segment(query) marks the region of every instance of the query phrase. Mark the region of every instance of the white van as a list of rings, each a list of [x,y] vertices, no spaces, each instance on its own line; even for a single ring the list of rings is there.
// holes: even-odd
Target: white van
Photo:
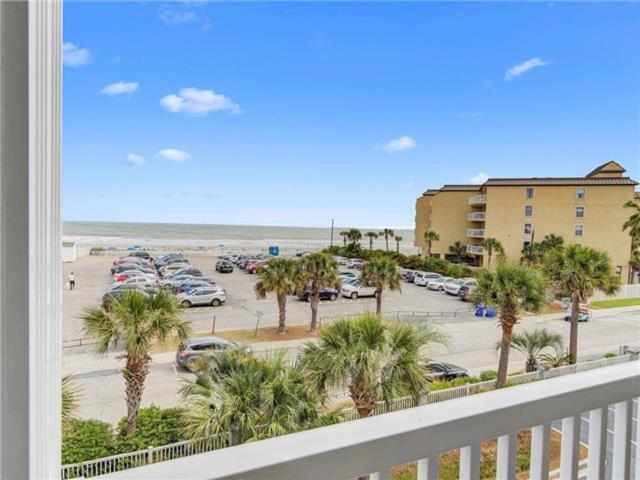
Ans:
[[[439,278],[443,275],[437,274],[439,273],[430,272],[416,271],[413,282],[414,284],[422,286],[426,286],[427,282],[432,279]]]

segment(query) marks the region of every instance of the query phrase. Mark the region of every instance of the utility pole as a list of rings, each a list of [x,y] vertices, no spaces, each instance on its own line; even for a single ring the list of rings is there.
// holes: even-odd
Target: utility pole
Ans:
[[[534,244],[534,240],[535,230],[533,226],[531,228],[531,242],[529,248],[529,261],[528,263],[530,267],[532,263],[533,252]]]
[[[334,246],[333,245],[334,229],[334,219],[331,219],[331,232],[330,243],[330,247]]]

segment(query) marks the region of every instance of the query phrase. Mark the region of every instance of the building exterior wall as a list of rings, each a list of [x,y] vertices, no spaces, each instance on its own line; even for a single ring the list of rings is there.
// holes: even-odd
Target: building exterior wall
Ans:
[[[465,245],[470,243],[467,238],[466,234],[467,228],[475,228],[468,220],[468,213],[476,210],[469,205],[469,197],[478,194],[478,192],[465,191],[441,191],[432,197],[431,216],[431,220],[430,225],[431,229],[438,233],[440,240],[432,243],[432,254],[439,254],[441,259],[449,253],[449,246],[458,241]]]
[[[433,197],[432,195],[423,195],[416,200],[415,230],[414,233],[414,246],[425,249],[426,245],[424,241],[424,233],[430,229],[430,217],[431,209],[430,202]]]

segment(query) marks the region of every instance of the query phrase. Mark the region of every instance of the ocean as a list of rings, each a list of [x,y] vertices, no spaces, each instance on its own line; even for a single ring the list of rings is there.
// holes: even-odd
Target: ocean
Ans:
[[[331,228],[230,225],[148,223],[65,221],[63,225],[63,236],[65,240],[75,241],[80,246],[120,247],[138,245],[149,247],[195,247],[216,248],[228,250],[264,250],[271,246],[279,246],[282,251],[317,250],[329,246],[331,237]],[[413,245],[413,230],[395,230],[395,236],[401,236],[400,250],[405,253],[416,253],[417,249]],[[335,227],[333,245],[341,245],[343,241],[339,234],[346,227]],[[373,248],[385,248],[384,239],[375,239]],[[390,238],[389,249],[396,249],[396,241]],[[368,247],[368,240],[365,236],[362,242],[363,247]],[[362,228],[362,232],[381,230]]]

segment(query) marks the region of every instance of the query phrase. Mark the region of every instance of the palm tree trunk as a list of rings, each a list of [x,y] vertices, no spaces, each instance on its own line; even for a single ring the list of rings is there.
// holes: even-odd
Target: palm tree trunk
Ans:
[[[372,251],[372,245],[373,239],[372,237],[368,237],[370,238],[369,242],[370,240],[370,251]]]
[[[286,295],[278,294],[277,297],[277,301],[279,313],[279,324],[277,332],[279,334],[286,334]]]
[[[319,300],[319,288],[314,284],[310,297],[311,316],[311,320],[310,331],[315,332],[317,328],[317,316]]]
[[[376,313],[377,315],[381,315],[382,307],[382,290],[377,288],[376,293],[377,293],[376,298]]]
[[[428,256],[430,259],[431,255],[432,247],[432,243],[430,240],[428,243]]]
[[[369,395],[363,386],[358,383],[349,385],[350,396],[359,415],[362,418],[368,417],[372,411],[377,407],[377,399],[375,396]]]
[[[579,309],[580,301],[580,296],[576,293],[572,293],[571,298],[572,308],[571,312],[570,331],[570,339],[569,346],[570,362],[571,364],[576,363],[577,358],[578,342]]]
[[[389,251],[388,238],[387,234],[386,236],[385,234],[386,249],[387,253]]]
[[[529,356],[531,357],[527,357],[527,359],[525,363],[525,371],[528,373],[532,372],[537,371],[537,362],[535,356]]]
[[[489,251],[487,252],[488,256],[487,268],[490,269],[491,263],[492,253],[493,252]]]
[[[347,245],[347,240],[346,236],[343,236],[343,241],[345,249]]]
[[[123,371],[123,376],[125,380],[125,396],[127,407],[127,424],[125,434],[127,437],[133,434],[136,429],[138,414],[141,403],[144,385],[149,369],[148,365],[151,358],[145,354],[144,358],[134,359],[127,354],[126,365]]]
[[[506,385],[510,348],[513,326],[513,322],[509,321],[505,322],[504,319],[501,323],[502,329],[502,340],[500,350],[500,354],[497,379],[496,382],[496,389],[502,388]]]
[[[399,242],[397,242],[397,253],[399,253]]]

